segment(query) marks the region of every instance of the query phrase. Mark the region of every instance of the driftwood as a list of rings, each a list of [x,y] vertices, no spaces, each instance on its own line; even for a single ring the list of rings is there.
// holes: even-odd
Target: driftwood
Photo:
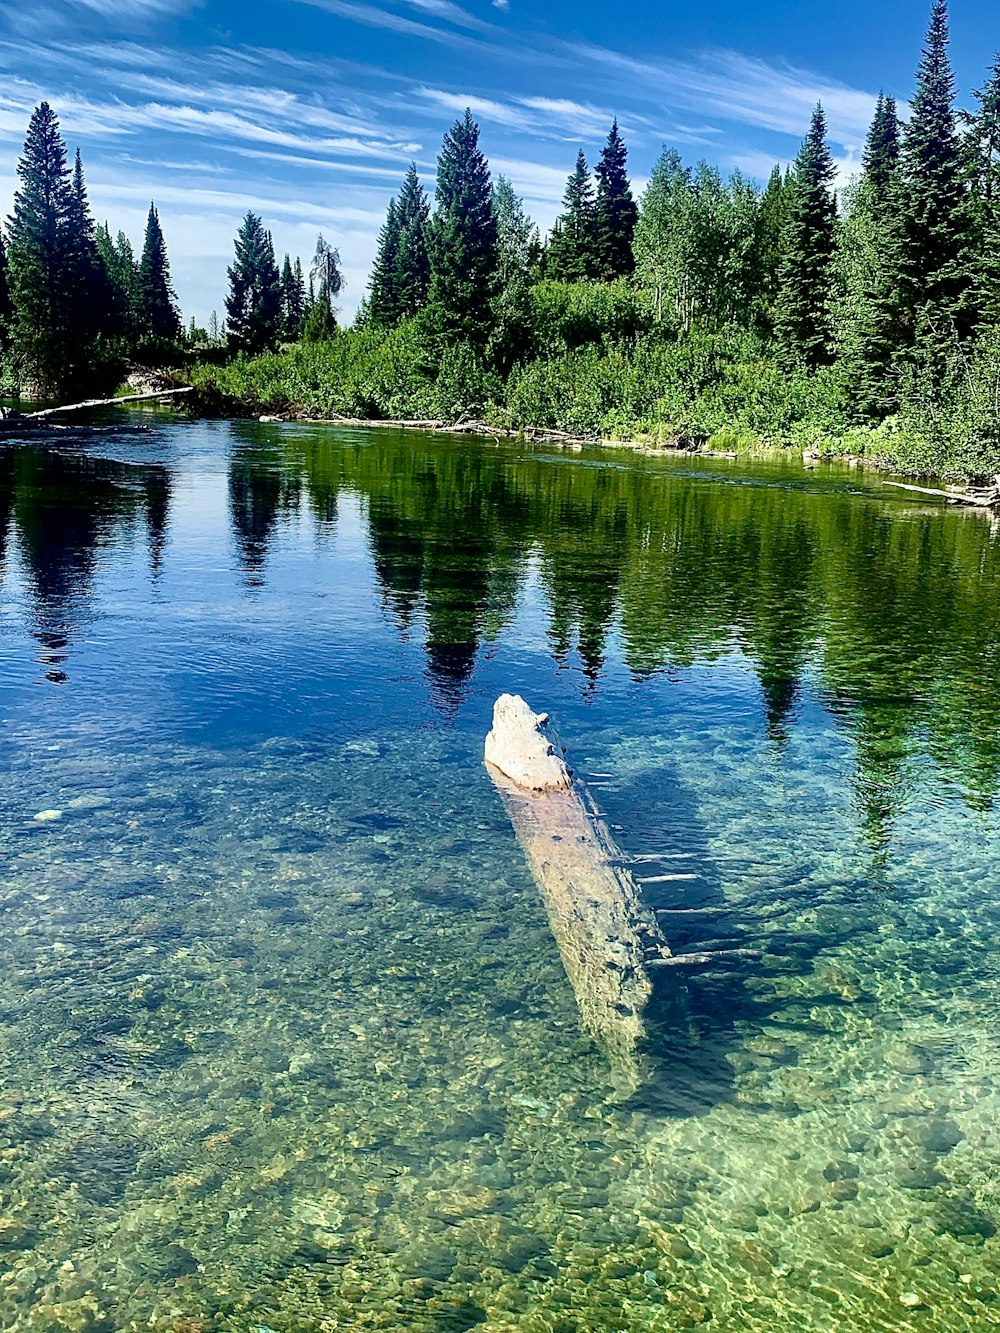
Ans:
[[[646,1035],[643,1013],[653,991],[647,967],[667,962],[672,954],[653,913],[642,904],[639,888],[624,864],[625,860],[583,786],[575,782],[547,715],[536,715],[520,696],[502,695],[495,705],[493,727],[486,740],[485,763],[500,793],[542,895],[566,972],[576,996],[583,1027],[607,1053],[621,1091],[633,1093],[643,1079],[641,1049]]]
[[[1000,505],[1000,478],[997,478],[997,484],[990,488],[970,490],[946,490],[893,481],[884,481],[884,485],[941,499],[951,504],[968,506],[978,508],[994,508]]]
[[[91,400],[49,408],[25,414],[21,420],[40,420],[61,413],[107,406],[114,406],[192,393],[194,390],[192,386],[187,386],[125,396]]]

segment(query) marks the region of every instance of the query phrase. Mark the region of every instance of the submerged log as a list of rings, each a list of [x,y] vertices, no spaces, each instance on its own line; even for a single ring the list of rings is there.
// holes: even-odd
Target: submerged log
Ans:
[[[502,695],[495,705],[493,727],[485,743],[485,764],[501,796],[545,902],[551,927],[577,1001],[584,1029],[607,1053],[618,1084],[625,1093],[634,1092],[643,1079],[642,1048],[646,1035],[643,1013],[653,991],[647,968],[669,961],[671,951],[654,915],[643,903],[637,883],[624,864],[625,859],[583,785],[576,783],[546,714],[535,714],[520,696]]]

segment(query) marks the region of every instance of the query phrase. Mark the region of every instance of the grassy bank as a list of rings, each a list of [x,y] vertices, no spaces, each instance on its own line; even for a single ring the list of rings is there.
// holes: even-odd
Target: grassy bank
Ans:
[[[214,365],[196,365],[187,377],[225,406],[256,413],[296,412],[367,419],[479,420],[504,430],[551,429],[577,435],[744,452],[778,448],[836,456],[860,456],[875,465],[916,476],[938,476],[957,481],[982,480],[1000,472],[1000,336],[985,340],[972,356],[957,356],[931,386],[903,366],[890,386],[894,411],[879,420],[860,417],[850,383],[841,368],[785,371],[766,342],[750,333],[700,334],[680,337],[658,332],[638,294],[592,288],[602,297],[599,308],[589,308],[574,290],[550,283],[542,301],[537,295],[521,358],[504,374],[498,368],[497,348],[482,354],[465,344],[436,351],[416,320],[388,330],[354,329],[338,332],[331,342],[295,345],[279,353]]]

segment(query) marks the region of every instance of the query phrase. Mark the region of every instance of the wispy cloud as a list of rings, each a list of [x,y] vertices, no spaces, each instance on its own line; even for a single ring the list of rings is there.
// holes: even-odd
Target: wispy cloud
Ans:
[[[875,96],[786,62],[771,63],[727,50],[712,50],[688,61],[667,58],[661,61],[640,60],[603,47],[577,42],[570,48],[583,60],[630,75],[663,101],[665,89],[669,90],[669,99],[676,107],[712,112],[724,120],[800,137],[805,136],[813,107],[821,100],[827,113],[832,133],[839,144],[850,145],[863,139],[874,110]]]

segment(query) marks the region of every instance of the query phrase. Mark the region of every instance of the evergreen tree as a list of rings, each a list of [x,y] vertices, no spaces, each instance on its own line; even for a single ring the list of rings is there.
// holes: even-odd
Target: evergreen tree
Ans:
[[[894,99],[880,95],[865,147],[861,179],[848,192],[846,214],[835,264],[835,294],[832,308],[835,343],[850,395],[861,419],[889,413],[896,406],[893,360],[901,341],[900,255],[903,240],[899,217],[900,171],[900,129]]]
[[[829,360],[831,343],[829,305],[832,293],[832,264],[836,243],[837,206],[832,187],[835,171],[826,136],[826,119],[821,105],[816,105],[809,132],[795,162],[794,191],[782,263],[776,329],[780,350],[786,362],[800,361],[813,368]]]
[[[226,298],[227,326],[230,345],[235,349],[253,355],[273,349],[280,338],[282,317],[280,276],[276,264],[272,239],[258,215],[248,210],[235,240],[235,262],[227,270],[231,290]]]
[[[596,168],[597,192],[594,231],[594,259],[596,276],[606,281],[631,275],[635,267],[633,240],[638,214],[627,173],[627,150],[615,119]]]
[[[773,330],[779,290],[782,259],[794,197],[793,177],[790,170],[782,171],[780,165],[775,165],[760,200],[758,211],[757,237],[757,252],[761,277],[759,319],[765,330]]]
[[[8,226],[11,296],[14,312],[14,345],[33,387],[41,393],[56,394],[81,368],[81,350],[74,335],[75,257],[72,228],[76,205],[65,146],[55,114],[45,101],[34,110],[17,172],[20,182]]]
[[[281,289],[282,337],[287,341],[295,341],[301,336],[304,316],[305,294],[300,260],[296,260],[296,264],[293,269],[289,254],[285,254],[283,263],[280,282]]]
[[[330,342],[337,333],[337,324],[333,309],[333,299],[325,278],[320,281],[318,290],[303,324],[302,340],[311,343]]]
[[[394,270],[394,283],[397,318],[410,318],[419,313],[427,303],[430,281],[430,261],[428,249],[428,231],[430,223],[430,203],[420,181],[415,164],[411,163],[403,183],[397,205],[398,242],[396,246]]]
[[[72,204],[70,216],[70,238],[76,297],[73,303],[73,322],[75,335],[81,345],[89,345],[100,334],[111,336],[117,331],[109,277],[97,243],[95,226],[87,197],[81,156],[78,149],[75,155],[72,182]]]
[[[155,204],[151,203],[147,221],[142,255],[139,267],[140,313],[139,338],[154,345],[179,341],[181,334],[181,320],[171,281],[166,245]]]
[[[979,317],[988,325],[1000,327],[1000,55],[996,55],[986,86],[974,94],[978,105],[976,113],[967,117],[965,144],[969,190],[968,204],[976,255],[976,306]]]
[[[438,160],[436,210],[429,228],[428,242],[431,270],[428,305],[431,329],[447,343],[465,341],[483,347],[490,333],[497,261],[497,225],[493,207],[491,177],[487,161],[479,147],[479,128],[468,109],[463,118],[457,121],[445,137]]]
[[[597,270],[596,242],[597,218],[593,183],[583,150],[581,149],[573,172],[568,179],[563,201],[564,210],[557,220],[550,239],[546,259],[546,275],[552,279],[568,282],[578,282],[594,276]]]
[[[956,125],[954,78],[948,53],[948,0],[934,0],[925,49],[917,74],[917,86],[903,138],[903,186],[900,197],[904,230],[901,283],[910,335],[919,357],[938,370],[955,337],[964,338],[971,330],[974,301],[969,219],[966,207],[963,165]]]
[[[395,324],[401,316],[400,304],[397,287],[397,262],[399,250],[400,228],[397,199],[393,198],[389,202],[386,219],[379,233],[376,254],[369,282],[369,295],[366,306],[366,318],[373,323],[387,327]]]
[[[873,119],[868,132],[862,160],[864,175],[874,199],[886,205],[896,196],[901,147],[900,126],[895,99],[880,92]]]
[[[505,373],[529,351],[531,339],[531,283],[532,249],[537,242],[537,229],[525,213],[523,203],[508,180],[501,175],[497,179],[494,191],[494,209],[497,221],[497,294],[494,300],[494,328],[492,340],[493,361]]]

